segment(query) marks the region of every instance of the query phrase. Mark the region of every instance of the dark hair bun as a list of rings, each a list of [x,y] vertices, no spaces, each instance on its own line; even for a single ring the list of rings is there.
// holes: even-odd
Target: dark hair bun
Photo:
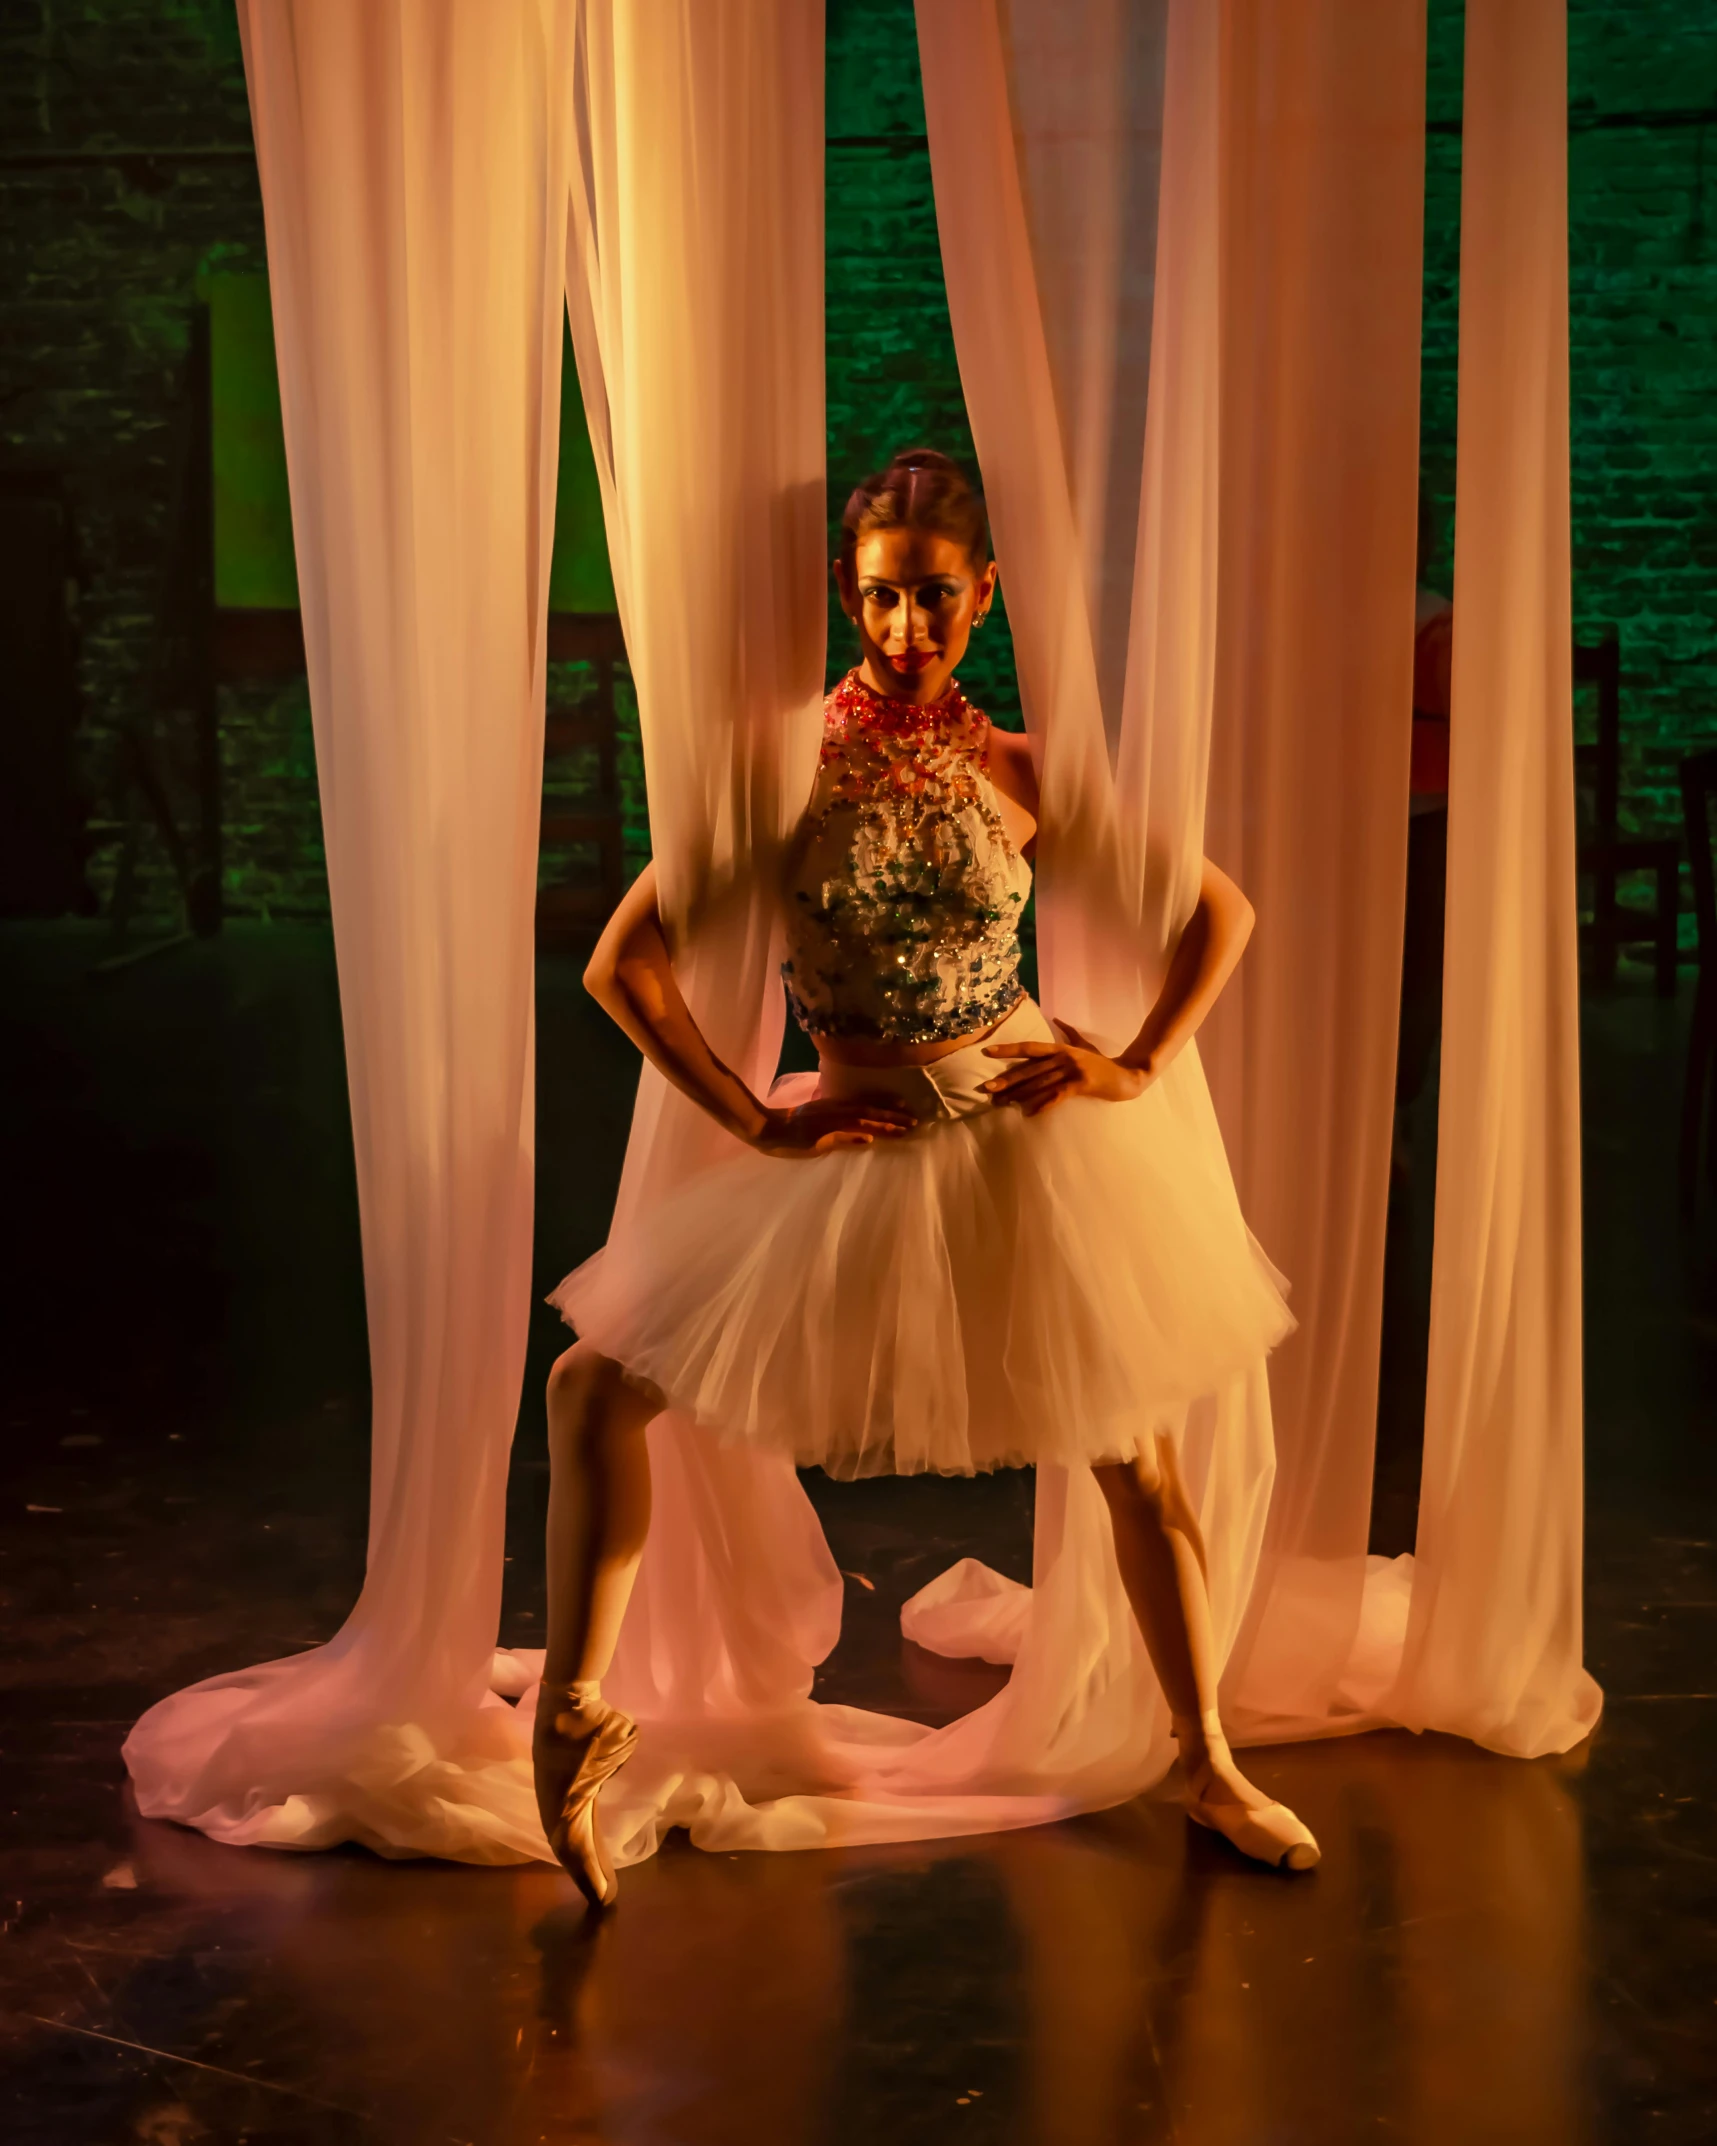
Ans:
[[[897,451],[890,461],[887,474],[903,471],[934,470],[948,474],[965,482],[964,474],[953,459],[941,451],[930,447],[918,447]]]
[[[984,502],[955,459],[934,448],[916,447],[895,452],[884,470],[865,479],[851,494],[841,519],[840,557],[850,568],[859,538],[880,529],[908,527],[934,532],[961,544],[980,568],[989,560],[989,537]]]

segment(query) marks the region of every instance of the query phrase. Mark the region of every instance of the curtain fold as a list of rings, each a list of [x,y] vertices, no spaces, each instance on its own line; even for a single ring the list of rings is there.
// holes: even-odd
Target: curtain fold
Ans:
[[[531,1295],[533,910],[541,776],[545,617],[556,449],[566,157],[549,87],[565,65],[559,0],[371,0],[240,0],[239,12],[265,212],[288,463],[352,1109],[372,1363],[373,1415],[369,1560],[362,1596],[336,1639],[301,1656],[210,1680],[153,1707],[125,1745],[141,1808],[236,1842],[308,1847],[355,1839],[385,1852],[501,1861],[542,1852],[519,1723],[487,1690],[499,1601],[507,1469]]]
[[[1365,1560],[1404,865],[1412,623],[1423,37],[1417,0],[918,0],[926,111],[950,306],[1042,782],[1039,945],[1048,1006],[1112,1046],[1136,1030],[1212,853],[1258,902],[1258,940],[1208,1032],[1216,1104],[1194,1049],[1164,1076],[1163,1101],[1220,1193],[1234,1171],[1259,1234],[1293,1276],[1302,1331],[1278,1362],[1279,1479],[1263,1368],[1179,1425],[1239,1737],[1320,1734],[1394,1719],[1525,1752],[1565,1748],[1596,1718],[1597,1690],[1579,1667],[1578,1153],[1568,665],[1564,93],[1556,0],[1471,0],[1449,946],[1430,1406],[1418,1566]],[[780,1049],[775,869],[817,757],[825,604],[821,8],[812,0],[239,0],[265,213],[356,1145],[375,1396],[369,1572],[353,1616],[327,1647],[202,1684],[151,1709],[125,1747],[142,1809],[239,1842],[502,1860],[543,1855],[520,1710],[489,1693],[507,1467],[530,1296],[532,916],[563,287],[639,704],[661,904],[687,999],[718,1052],[762,1090]],[[1006,1690],[944,1730],[809,1700],[813,1669],[838,1636],[842,1582],[793,1470],[662,1419],[651,1429],[657,1516],[610,1683],[647,1733],[602,1805],[616,1861],[647,1856],[676,1823],[706,1848],[780,1848],[999,1830],[1125,1800],[1168,1766],[1167,1720],[1116,1573],[1106,1511],[1089,1471],[1040,1470],[1030,1598],[964,1570],[910,1612],[918,1635],[1014,1661]],[[649,1070],[642,1076],[616,1226],[721,1152],[726,1137]]]
[[[626,7],[590,0],[581,9],[570,134],[579,142],[569,240],[568,298],[645,739],[653,843],[678,973],[715,1046],[761,1087],[771,1073],[782,1021],[775,957],[774,860],[808,793],[819,739],[824,606],[821,11],[794,0],[743,6],[672,0]],[[1090,1477],[1043,1471],[1031,1606],[1005,1641],[1015,1674],[998,1700],[942,1730],[809,1700],[813,1667],[838,1633],[841,1581],[793,1472],[783,1461],[724,1448],[669,1416],[651,1428],[657,1513],[609,1686],[645,1728],[638,1756],[604,1793],[603,1827],[619,1863],[647,1856],[676,1823],[705,1848],[774,1848],[997,1830],[1124,1798],[1168,1764],[1166,1728],[1115,1570],[1105,1507]],[[1017,182],[1001,248],[963,238],[986,213],[976,174],[1011,171],[1006,91],[991,21],[982,51],[984,100],[972,104],[943,68],[970,168],[944,210],[948,148],[932,129],[949,263],[990,264],[1009,289],[1031,273]],[[724,1137],[648,1072],[643,1080],[615,1227],[720,1148]],[[1196,1492],[1232,1499],[1234,1441],[1217,1439],[1212,1405],[1191,1437]],[[1132,169],[1135,223],[1154,228],[1155,163]],[[1261,1380],[1225,1404],[1255,1422]]]
[[[1004,589],[1041,794],[1037,866],[1040,979],[1048,1008],[1114,1049],[1136,1033],[1198,892],[1215,657],[1219,339],[1217,110],[1220,53],[1213,11],[1178,0],[1139,6],[1120,0],[919,0],[918,23],[933,174],[953,329]],[[1225,1652],[1250,1589],[1273,1469],[1268,1382],[1258,1373],[1194,1409],[1179,1430],[1208,1543],[1214,1623]],[[1038,1470],[1037,1587],[1073,1554],[1064,1527],[1103,1572],[1107,1599],[1088,1598],[1082,1642],[1110,1679],[1130,1678],[1131,1773],[1136,1788],[1163,1773],[1172,1756],[1165,1712],[1117,1586],[1107,1528],[1084,1517],[1100,1500],[1089,1475]],[[1161,1083],[1187,1146],[1224,1191],[1228,1168],[1196,1049],[1187,1050]],[[1034,1603],[1027,1631],[1053,1614]]]
[[[1300,1329],[1271,1362],[1279,1467],[1262,1563],[1223,1695],[1237,1733],[1253,1741],[1361,1724],[1348,1676],[1365,1601],[1405,880],[1414,607],[1424,132],[1424,11],[1420,0],[1222,0],[1220,585],[1208,853],[1246,888],[1259,918],[1243,963],[1205,1028],[1205,1057],[1247,1218],[1290,1281]]]
[[[810,787],[819,745],[826,622],[821,13],[795,0],[752,5],[580,0],[574,65],[564,83],[568,134],[577,142],[565,269],[572,337],[602,492],[615,585],[638,699],[659,897],[686,1000],[714,1049],[760,1093],[770,1085],[782,1036],[775,864]],[[641,1719],[675,1707],[775,1707],[801,1700],[839,1630],[841,1581],[793,1469],[774,1458],[720,1448],[672,1416],[651,1427],[658,1506],[611,1685]],[[648,1065],[642,1071],[615,1228],[690,1171],[723,1155],[730,1137]]]
[[[1194,900],[1205,850],[1246,885],[1261,913],[1255,945],[1208,1030],[1213,1080],[1248,1216],[1293,1280],[1301,1329],[1250,1395],[1224,1397],[1214,1436],[1236,1503],[1205,1510],[1220,1627],[1245,1619],[1223,1688],[1237,1736],[1250,1740],[1362,1725],[1353,1661],[1362,1633],[1404,876],[1413,603],[1424,28],[1414,0],[1387,0],[1359,17],[1327,0],[1285,6],[920,0],[926,102],[951,312],[1043,792],[1038,881],[1045,1003],[1112,1048],[1136,1030]],[[1212,1174],[1229,1169],[1195,1050],[1166,1076]],[[1271,1492],[1272,1388],[1280,1422],[1280,1468],[1260,1563],[1256,1528]],[[1365,1629],[1366,1699],[1379,1680],[1377,1632]]]
[[[939,0],[918,9],[928,128],[951,318],[997,546],[1042,794],[1038,863],[1039,960],[1058,1013],[1118,1047],[1136,1032],[1197,892],[1214,651],[1216,291],[1215,47],[1208,18],[1155,1],[1077,0],[1050,8],[1031,0]]]
[[[1236,1635],[1222,1689],[1237,1742],[1407,1725],[1454,1728],[1509,1751],[1565,1748],[1595,1717],[1595,1690],[1579,1667],[1578,1235],[1567,638],[1565,214],[1559,77],[1544,20],[1475,14],[1468,87],[1484,138],[1468,165],[1467,229],[1478,267],[1462,308],[1462,527],[1481,530],[1456,594],[1483,583],[1466,636],[1470,743],[1451,850],[1469,879],[1453,896],[1432,1376],[1419,1561],[1367,1557],[1404,894],[1415,567],[1425,24],[1417,1],[1121,5],[1118,0],[919,0],[926,101],[951,312],[1042,785],[1040,947],[1046,1003],[1111,1046],[1133,1032],[1193,898],[1202,851],[1234,871],[1260,910],[1254,946],[1206,1030],[1205,1056],[1244,1207],[1293,1282],[1300,1327],[1251,1398],[1225,1397],[1206,1465],[1227,1471],[1234,1507],[1206,1500],[1219,1627]],[[1193,1052],[1171,1072],[1191,1142],[1227,1170]],[[1011,1627],[1036,1613],[1001,1593],[989,1613]]]
[[[1567,1749],[1596,1723],[1602,1695],[1581,1664],[1583,1515],[1578,1007],[1572,742],[1567,261],[1566,28],[1564,0],[1469,0],[1466,16],[1456,534],[1447,926],[1434,1268],[1424,1466],[1414,1582],[1404,1658],[1391,1709],[1410,1726],[1455,1731],[1497,1750],[1528,1756]]]

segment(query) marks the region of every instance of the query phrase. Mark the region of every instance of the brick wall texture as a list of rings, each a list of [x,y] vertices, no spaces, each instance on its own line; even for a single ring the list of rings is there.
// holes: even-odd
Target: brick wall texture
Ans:
[[[263,263],[263,230],[230,0],[10,0],[0,10],[0,468],[60,472],[77,514],[82,550],[82,758],[91,805],[91,883],[108,898],[124,829],[135,810],[117,741],[128,725],[150,735],[169,782],[189,810],[185,741],[150,705],[149,654],[166,514],[172,427],[198,272]],[[1717,162],[1717,12],[1704,0],[1570,0],[1571,250],[1575,607],[1582,631],[1614,622],[1623,641],[1626,818],[1640,830],[1675,824],[1678,756],[1717,734],[1712,686],[1717,637],[1717,290],[1706,163]],[[828,0],[828,378],[831,517],[852,482],[899,445],[923,441],[971,455],[940,270],[909,0]],[[226,903],[240,915],[309,915],[326,908],[307,708],[301,688],[225,696]],[[1440,512],[1431,574],[1446,573],[1452,522],[1459,223],[1460,0],[1430,0],[1423,426],[1427,491]],[[964,671],[969,688],[1002,721],[1018,721],[1005,616],[996,618]],[[171,908],[172,878],[143,816],[134,850],[143,905]],[[830,673],[851,660],[848,628],[831,617]]]
[[[148,735],[181,818],[191,814],[187,738],[151,708],[150,657],[170,482],[172,438],[196,277],[205,264],[263,265],[262,222],[235,19],[229,0],[11,0],[0,12],[0,468],[57,472],[73,504],[84,568],[79,613],[83,707],[81,755],[91,814],[90,880],[105,901],[112,889],[123,825],[136,807],[117,740],[128,725]],[[290,908],[326,908],[307,714],[298,695],[249,697],[226,712],[229,900],[238,913],[267,914],[274,896]],[[140,814],[137,894],[146,913],[170,908],[174,881],[146,811]]]
[[[1709,223],[1717,207],[1717,11],[1702,0],[1569,0],[1570,363],[1574,613],[1580,638],[1614,624],[1622,644],[1623,822],[1636,833],[1679,828],[1677,765],[1683,753],[1717,738],[1717,256]],[[1453,533],[1458,285],[1462,7],[1457,0],[1430,0],[1422,443],[1427,488],[1438,510],[1434,579],[1447,590]],[[1576,730],[1590,736],[1591,709],[1580,709]]]

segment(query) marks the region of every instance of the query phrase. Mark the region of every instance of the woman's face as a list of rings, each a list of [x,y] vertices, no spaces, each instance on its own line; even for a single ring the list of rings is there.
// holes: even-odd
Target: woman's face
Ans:
[[[946,536],[909,527],[872,532],[859,539],[850,572],[837,560],[835,569],[843,607],[858,629],[863,652],[862,671],[867,683],[877,692],[923,704],[939,699],[964,655],[975,616],[988,610],[997,582],[994,562],[978,570],[962,544]]]

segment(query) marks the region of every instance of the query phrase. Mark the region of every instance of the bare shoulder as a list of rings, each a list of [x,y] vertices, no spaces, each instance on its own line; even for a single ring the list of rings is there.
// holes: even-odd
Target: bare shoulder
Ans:
[[[997,790],[1036,818],[1040,807],[1036,770],[1028,738],[1022,733],[1007,731],[991,726],[988,745],[991,776]]]

